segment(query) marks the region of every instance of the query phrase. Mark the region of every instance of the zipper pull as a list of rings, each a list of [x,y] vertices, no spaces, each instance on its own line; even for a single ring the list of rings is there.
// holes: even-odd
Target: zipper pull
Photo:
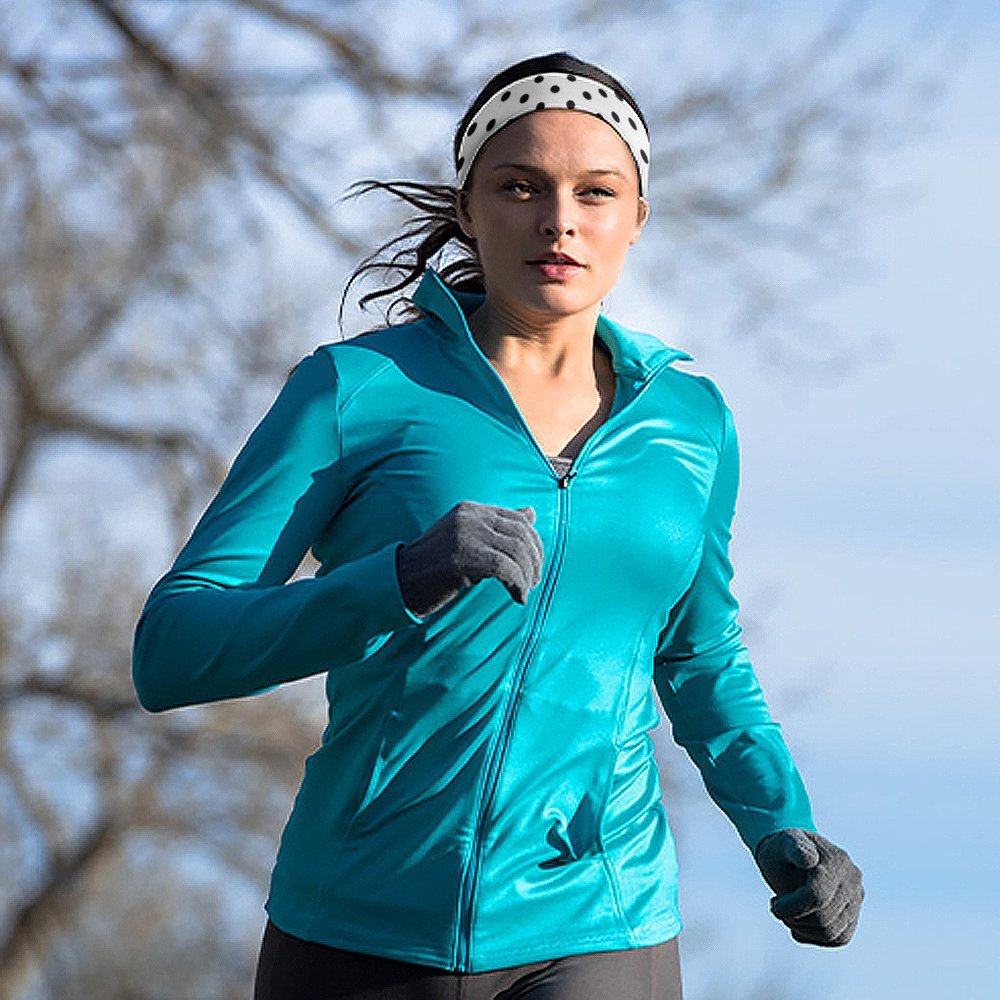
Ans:
[[[577,468],[572,467],[558,480],[559,488],[567,488],[570,480],[577,475]]]

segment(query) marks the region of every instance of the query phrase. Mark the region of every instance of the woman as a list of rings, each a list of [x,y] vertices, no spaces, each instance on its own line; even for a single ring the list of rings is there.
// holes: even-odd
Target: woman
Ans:
[[[402,268],[404,280],[367,298],[394,293],[419,277],[409,320],[319,348],[301,361],[251,437],[169,572],[154,586],[136,628],[132,674],[142,705],[152,711],[258,693],[323,672],[331,713],[319,748],[309,757],[272,875],[256,983],[256,997],[474,998],[680,998],[678,871],[650,734],[657,724],[654,690],[716,804],[728,815],[775,893],[771,908],[798,941],[837,947],[853,935],[862,896],[860,873],[844,851],[816,833],[805,788],[764,699],[742,640],[728,551],[738,480],[738,444],[732,414],[710,378],[671,367],[684,353],[599,313],[649,215],[647,123],[631,94],[606,72],[565,52],[520,61],[489,81],[469,107],[455,135],[456,186],[366,184],[396,192],[423,210],[409,254],[358,268]],[[316,578],[286,583],[310,547],[321,565]],[[425,265],[444,246],[460,256],[439,272]]]

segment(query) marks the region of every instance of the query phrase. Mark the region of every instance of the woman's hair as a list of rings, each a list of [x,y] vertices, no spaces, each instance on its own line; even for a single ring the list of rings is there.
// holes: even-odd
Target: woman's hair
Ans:
[[[396,293],[421,277],[427,264],[439,253],[449,251],[453,259],[435,268],[449,289],[459,292],[485,292],[484,278],[475,240],[468,237],[460,227],[455,206],[458,189],[454,185],[368,179],[351,184],[348,195],[354,197],[377,189],[385,191],[417,209],[401,233],[380,246],[353,271],[344,289],[340,305],[339,319],[341,323],[348,290],[359,277],[370,271],[401,272],[400,280],[384,288],[363,295],[358,302],[364,309],[370,301]],[[471,103],[456,128],[453,141],[453,164],[456,170],[461,138],[468,124],[493,95],[522,77],[548,72],[576,73],[603,83],[627,101],[648,131],[648,124],[635,99],[622,84],[603,69],[565,50],[522,60],[504,69],[489,80]],[[419,317],[420,311],[404,293],[392,301],[386,310],[386,321],[394,307],[400,307],[405,320]],[[473,164],[462,190],[468,190],[475,170]]]

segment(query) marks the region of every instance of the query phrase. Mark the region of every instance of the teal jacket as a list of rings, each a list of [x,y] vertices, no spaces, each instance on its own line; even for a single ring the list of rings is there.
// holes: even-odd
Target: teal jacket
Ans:
[[[664,942],[680,932],[676,857],[651,736],[659,721],[652,692],[657,691],[677,742],[691,755],[710,794],[751,851],[764,835],[790,826],[814,830],[807,792],[763,696],[743,641],[728,552],[739,477],[738,441],[731,413],[714,381],[670,364],[692,356],[600,316],[595,330],[611,354],[617,382],[613,410],[583,446],[566,476],[558,476],[466,322],[483,297],[453,292],[428,268],[413,298],[422,318],[320,346],[301,361],[245,445],[171,568],[152,589],[136,626],[131,670],[140,703],[150,711],[253,695],[310,675],[325,673],[329,711],[320,746],[306,760],[304,777],[283,833],[265,907],[274,923],[294,936],[342,948],[469,973],[597,951],[627,949]],[[462,499],[512,508],[532,506],[545,555],[540,582],[520,606],[499,580],[487,577],[423,620],[404,606],[394,556]],[[321,566],[314,577],[287,583],[310,548]]]

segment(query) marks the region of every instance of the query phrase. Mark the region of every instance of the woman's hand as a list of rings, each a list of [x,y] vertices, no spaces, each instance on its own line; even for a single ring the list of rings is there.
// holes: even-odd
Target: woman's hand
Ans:
[[[515,600],[525,605],[528,591],[540,581],[543,549],[540,537],[533,527],[535,512],[530,506],[516,510],[462,500],[412,543],[401,548],[397,554],[397,575],[405,604],[416,616],[423,617],[438,609],[457,595],[463,588],[474,584],[487,577],[495,577],[503,583]]]
[[[800,942],[832,947],[847,945],[857,925],[864,892],[861,873],[846,851],[815,832],[798,829],[787,829],[765,836],[755,849],[755,859],[764,878],[776,894],[771,901],[771,912],[791,929],[793,939]]]

